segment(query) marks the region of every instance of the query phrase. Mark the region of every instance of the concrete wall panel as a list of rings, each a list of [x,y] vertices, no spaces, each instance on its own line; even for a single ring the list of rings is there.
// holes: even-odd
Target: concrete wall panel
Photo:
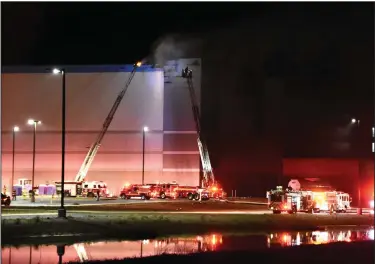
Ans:
[[[198,186],[199,184],[199,177],[196,176],[199,174],[199,170],[192,170],[194,169],[188,170],[172,170],[164,169],[163,174],[163,180],[166,182],[170,182],[175,181],[181,184],[182,185],[194,186]]]
[[[197,140],[197,136],[195,133],[185,134],[178,134],[174,133],[172,134],[164,134],[163,145],[164,143],[164,151],[198,151]]]
[[[2,124],[4,129],[12,127],[16,124],[25,125],[28,118],[42,119],[43,125],[37,128],[42,130],[61,130],[61,77],[48,74],[3,74],[2,106],[3,114]],[[129,73],[118,72],[114,73],[71,73],[66,75],[67,107],[67,130],[84,130],[88,131],[100,129],[114,102],[129,76]],[[154,130],[162,130],[163,112],[163,73],[159,72],[137,72],[134,77],[124,98],[118,109],[109,130],[140,130],[145,124]]]

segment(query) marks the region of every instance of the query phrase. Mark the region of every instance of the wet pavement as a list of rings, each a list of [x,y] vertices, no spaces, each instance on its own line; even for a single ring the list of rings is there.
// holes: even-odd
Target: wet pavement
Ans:
[[[374,240],[374,228],[360,229],[350,228],[352,229],[335,229],[322,231],[304,232],[283,232],[263,234],[233,234],[229,235],[216,233],[214,234],[205,234],[193,236],[183,236],[160,239],[150,239],[139,241],[113,241],[79,242],[72,245],[48,245],[16,246],[18,247],[6,246],[2,246],[2,263],[7,264],[30,263],[49,264],[62,263],[72,261],[84,262],[90,260],[99,260],[119,258],[137,258],[165,254],[184,254],[215,251],[259,250],[277,247],[286,247],[297,246],[307,244],[325,244],[335,242],[349,242],[369,240]],[[59,263],[58,251],[62,256]]]

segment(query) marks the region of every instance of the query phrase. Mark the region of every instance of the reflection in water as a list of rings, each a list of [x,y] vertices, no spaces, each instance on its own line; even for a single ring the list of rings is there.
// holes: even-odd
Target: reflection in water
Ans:
[[[281,247],[293,246],[297,246],[303,244],[323,244],[335,242],[350,242],[368,240],[374,240],[374,229],[367,230],[359,230],[353,231],[349,230],[343,231],[334,230],[326,231],[301,232],[291,233],[272,233],[268,236],[267,241],[268,247],[283,246]]]
[[[60,245],[38,246],[2,247],[2,263],[7,264],[29,263],[32,264],[48,264],[63,263],[71,261],[77,261],[84,262],[90,260],[100,260],[117,258],[142,257],[164,254],[186,254],[211,251],[228,250],[237,250],[256,249],[279,246],[295,246],[303,244],[321,244],[339,241],[343,241],[374,240],[374,229],[357,231],[350,230],[318,231],[312,232],[278,233],[274,233],[266,235],[247,235],[237,236],[233,235],[225,236],[218,234],[184,237],[174,237],[162,239],[137,241],[115,241],[88,243],[78,243],[68,246]]]

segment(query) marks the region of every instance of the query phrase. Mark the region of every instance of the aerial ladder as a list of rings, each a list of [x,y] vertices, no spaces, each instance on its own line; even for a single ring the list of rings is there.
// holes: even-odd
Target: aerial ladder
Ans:
[[[134,76],[136,72],[137,68],[141,66],[141,62],[137,62],[134,67],[124,87],[119,94],[106,119],[105,120],[101,131],[97,137],[95,142],[91,146],[75,178],[75,182],[83,182],[91,165],[100,146],[105,134],[106,133],[121,102]]]
[[[215,180],[213,170],[209,156],[209,151],[208,153],[207,145],[205,139],[202,134],[200,118],[200,112],[197,99],[194,88],[192,78],[192,71],[187,66],[182,72],[182,78],[186,78],[188,86],[191,103],[197,134],[197,141],[201,159],[203,173],[202,188],[208,188],[215,185]]]

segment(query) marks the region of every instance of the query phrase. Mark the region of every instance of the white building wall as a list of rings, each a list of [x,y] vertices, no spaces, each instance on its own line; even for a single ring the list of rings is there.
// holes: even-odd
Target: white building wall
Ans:
[[[33,67],[25,69],[18,68],[2,70],[2,175],[3,185],[10,186],[12,151],[12,126],[17,125],[21,128],[16,136],[15,159],[15,182],[20,178],[31,178],[32,170],[32,128],[25,123],[30,117],[42,121],[42,125],[37,127],[36,146],[35,181],[36,185],[59,180],[61,173],[61,77],[47,73],[46,69]],[[105,180],[111,189],[118,191],[125,182],[140,182],[141,178],[142,158],[142,126],[147,125],[150,129],[146,139],[145,180],[153,182],[162,178],[163,168],[163,129],[164,87],[163,70],[144,66],[136,73],[127,93],[119,107],[97,155],[88,174],[87,180]],[[88,66],[86,67],[67,67],[66,84],[67,93],[66,112],[66,180],[73,180],[87,152],[87,147],[93,143],[119,92],[123,88],[132,66],[114,66],[108,67]]]

